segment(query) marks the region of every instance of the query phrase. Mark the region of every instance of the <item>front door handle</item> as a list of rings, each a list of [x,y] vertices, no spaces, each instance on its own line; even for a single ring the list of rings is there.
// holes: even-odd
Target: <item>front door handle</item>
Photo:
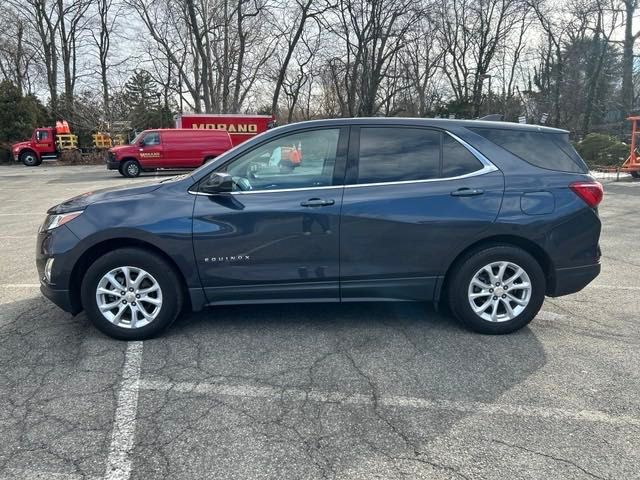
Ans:
[[[332,199],[328,199],[312,198],[308,200],[301,202],[300,205],[304,207],[317,207],[334,205],[335,201]]]
[[[482,195],[485,192],[481,189],[473,189],[467,188],[465,187],[451,192],[451,196],[466,197]]]

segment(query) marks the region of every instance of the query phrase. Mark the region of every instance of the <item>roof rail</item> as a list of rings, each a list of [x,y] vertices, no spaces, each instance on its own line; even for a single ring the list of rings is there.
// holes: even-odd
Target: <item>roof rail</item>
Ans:
[[[482,117],[477,120],[490,121],[503,121],[504,116],[501,114],[495,113],[497,114],[490,114]]]

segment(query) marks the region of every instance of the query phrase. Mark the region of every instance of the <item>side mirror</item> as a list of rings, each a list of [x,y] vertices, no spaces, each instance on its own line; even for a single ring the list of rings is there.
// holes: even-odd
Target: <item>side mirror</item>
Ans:
[[[233,191],[233,180],[232,176],[226,173],[218,172],[213,172],[204,183],[202,183],[199,190],[204,193],[212,194],[221,193],[227,193]]]
[[[141,147],[145,146],[145,140],[143,139],[141,139],[138,143],[139,146]]]

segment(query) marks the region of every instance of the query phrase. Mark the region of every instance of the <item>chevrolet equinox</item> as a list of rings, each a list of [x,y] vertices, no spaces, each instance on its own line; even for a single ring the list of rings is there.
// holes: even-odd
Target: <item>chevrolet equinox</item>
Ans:
[[[83,310],[99,330],[118,339],[147,339],[165,330],[185,308],[197,310],[214,305],[289,302],[422,301],[445,303],[460,322],[477,333],[506,334],[527,325],[540,309],[545,296],[561,296],[581,290],[600,273],[600,224],[597,209],[604,193],[570,143],[566,131],[538,126],[479,121],[374,118],[325,120],[297,123],[270,130],[238,146],[190,173],[147,185],[88,192],[51,208],[37,238],[37,265],[43,294],[72,315]]]

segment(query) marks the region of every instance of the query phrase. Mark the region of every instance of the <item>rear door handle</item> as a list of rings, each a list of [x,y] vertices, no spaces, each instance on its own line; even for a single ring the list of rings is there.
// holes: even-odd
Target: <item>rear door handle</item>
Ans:
[[[317,207],[334,205],[335,201],[332,199],[328,199],[312,198],[308,200],[301,202],[300,205],[304,207]]]
[[[468,197],[481,195],[485,192],[481,189],[473,189],[467,188],[465,187],[451,192],[451,196]]]

